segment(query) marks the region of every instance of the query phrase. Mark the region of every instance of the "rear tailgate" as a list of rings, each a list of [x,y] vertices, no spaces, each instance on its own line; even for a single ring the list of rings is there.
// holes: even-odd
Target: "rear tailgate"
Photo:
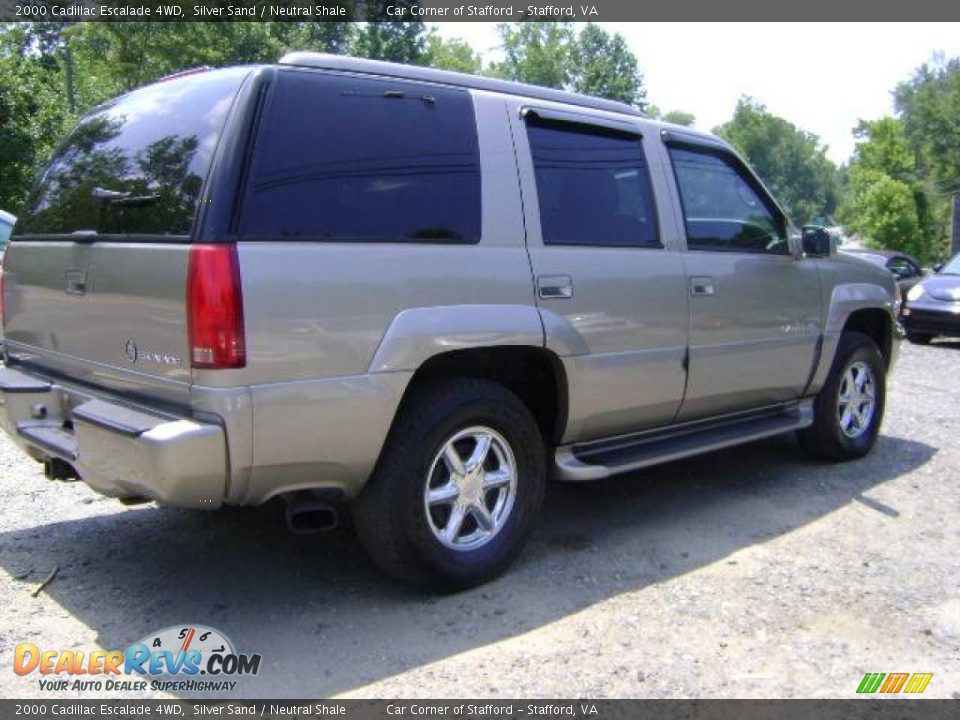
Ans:
[[[190,241],[202,191],[226,119],[248,68],[204,72],[163,82],[129,93],[98,108],[84,118],[42,174],[5,256],[4,297],[4,326],[9,357],[104,387],[177,400],[189,393],[190,367],[185,301]]]

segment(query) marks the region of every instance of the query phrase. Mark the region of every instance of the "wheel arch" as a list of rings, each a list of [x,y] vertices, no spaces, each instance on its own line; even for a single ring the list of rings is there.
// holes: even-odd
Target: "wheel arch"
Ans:
[[[498,382],[518,396],[532,412],[547,443],[557,442],[566,425],[568,401],[566,373],[558,355],[546,347],[543,322],[536,306],[515,304],[493,305],[466,304],[408,309],[398,314],[385,333],[369,367],[369,373],[413,372],[397,411],[401,413],[405,399],[431,379],[457,377],[476,377]]]
[[[415,371],[405,390],[398,412],[402,412],[405,402],[422,387],[436,380],[459,378],[473,378],[484,379],[499,383],[518,396],[530,411],[537,423],[545,442],[549,445],[559,442],[566,426],[568,407],[567,379],[564,367],[558,356],[546,348],[527,345],[500,345],[449,351],[431,356]]]
[[[888,370],[896,358],[894,319],[894,297],[885,287],[875,283],[843,283],[834,287],[829,300],[824,327],[822,350],[817,367],[808,389],[808,394],[815,394],[823,385],[834,362],[840,338],[844,332],[861,332],[872,338],[877,344]]]

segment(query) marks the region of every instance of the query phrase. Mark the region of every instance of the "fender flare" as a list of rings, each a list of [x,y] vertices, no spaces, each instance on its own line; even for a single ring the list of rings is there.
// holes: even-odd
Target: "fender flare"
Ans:
[[[509,304],[499,305],[475,304],[470,305],[436,306],[408,309],[397,314],[385,332],[368,368],[368,373],[380,373],[417,370],[423,363],[436,355],[453,351],[502,346],[525,346],[541,348],[545,346],[544,328],[537,307],[530,305]]]
[[[866,309],[884,310],[890,317],[892,322],[895,318],[895,299],[885,287],[874,283],[843,283],[835,286],[832,291],[825,317],[822,348],[818,363],[808,388],[808,393],[816,393],[822,387],[833,364],[842,331],[847,321],[853,313]]]

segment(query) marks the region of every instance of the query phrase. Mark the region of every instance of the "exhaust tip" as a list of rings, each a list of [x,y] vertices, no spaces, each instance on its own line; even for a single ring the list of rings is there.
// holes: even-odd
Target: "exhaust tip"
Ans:
[[[339,524],[339,512],[335,507],[307,492],[298,494],[289,499],[285,512],[285,519],[288,530],[294,535],[309,535],[334,530]]]

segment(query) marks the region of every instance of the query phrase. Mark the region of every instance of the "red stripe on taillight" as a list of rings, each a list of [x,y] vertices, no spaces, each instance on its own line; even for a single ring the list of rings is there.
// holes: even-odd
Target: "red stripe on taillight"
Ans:
[[[242,293],[236,244],[193,244],[190,249],[187,288],[187,313],[191,366],[198,369],[244,368],[246,360]]]

